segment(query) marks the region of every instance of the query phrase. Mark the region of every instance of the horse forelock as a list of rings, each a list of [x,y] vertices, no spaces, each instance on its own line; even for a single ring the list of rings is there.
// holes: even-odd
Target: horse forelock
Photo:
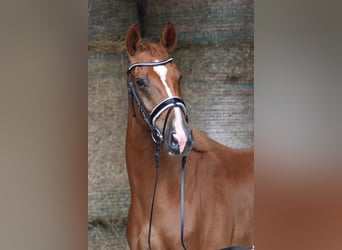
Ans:
[[[168,53],[164,47],[162,45],[148,42],[141,42],[138,52],[134,56],[134,60],[135,58],[136,62],[154,62],[155,59],[162,60],[166,60],[168,57]]]

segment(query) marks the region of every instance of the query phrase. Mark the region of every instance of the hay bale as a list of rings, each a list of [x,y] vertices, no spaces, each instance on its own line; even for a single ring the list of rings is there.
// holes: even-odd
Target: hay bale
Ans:
[[[124,38],[127,30],[131,24],[138,21],[137,9],[136,0],[89,0],[88,5],[88,40],[108,40],[112,41],[125,39]]]
[[[221,43],[217,44],[210,44],[206,45],[194,44],[186,46],[178,46],[177,50],[171,55],[176,59],[176,63],[181,67],[185,75],[189,81],[193,81],[200,80],[210,85],[214,83],[236,83],[253,84],[254,80],[254,47],[253,43]]]
[[[125,189],[120,189],[96,190],[88,192],[88,215],[89,221],[96,221],[101,222],[104,224],[108,224],[113,221],[119,221],[127,217],[129,204],[130,204],[130,192],[129,187]]]
[[[121,250],[129,249],[125,236],[126,227],[127,225],[127,221],[112,221],[108,223],[102,223],[92,222],[88,223],[88,250],[102,250],[123,249]]]
[[[126,78],[125,73],[127,62],[127,58],[122,54],[114,54],[110,55],[103,55],[93,56],[89,58],[88,63],[89,78],[88,85],[88,171],[89,174],[88,181],[89,192],[105,189],[124,189],[128,188],[128,183],[125,165],[125,156],[124,151],[126,122],[127,116],[127,99]]]
[[[172,21],[176,25],[179,43],[212,43],[228,41],[232,42],[253,41],[254,37],[253,27],[254,17],[253,0],[229,0],[225,1],[219,0],[208,1],[194,0],[172,0],[168,1],[160,0],[151,1],[145,0],[141,0],[141,12],[145,14],[141,19],[145,36],[150,37],[155,41],[158,41],[162,30],[167,21]]]
[[[110,54],[96,54],[95,52],[88,57],[88,172],[88,250],[94,249],[128,249],[125,234],[130,196],[128,180],[126,170],[124,146],[125,142],[125,136],[127,112],[127,100],[126,77],[127,58],[125,53],[118,52]]]
[[[182,92],[188,108],[189,112],[190,125],[206,132],[210,137],[227,146],[234,148],[252,148],[254,141],[254,88],[253,84],[254,80],[254,48],[253,43],[222,43],[218,44],[208,44],[206,45],[194,44],[190,46],[179,46],[173,54],[176,63],[183,70]]]
[[[225,145],[234,148],[253,148],[253,136],[254,132],[253,128],[254,100],[253,94],[254,92],[253,85],[249,84],[240,84],[218,83],[211,85],[199,80],[187,82],[184,78],[183,89],[183,95],[189,111],[189,123],[191,127],[195,127],[206,132],[208,136]]]

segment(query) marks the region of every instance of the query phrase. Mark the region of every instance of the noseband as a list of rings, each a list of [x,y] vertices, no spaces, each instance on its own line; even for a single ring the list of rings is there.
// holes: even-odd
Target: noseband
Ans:
[[[164,65],[172,61],[173,61],[173,57],[168,59],[160,62],[140,62],[132,64],[128,67],[127,74],[129,80],[128,87],[128,91],[130,103],[131,108],[133,116],[136,117],[135,111],[133,105],[133,96],[136,102],[139,112],[141,113],[144,120],[148,127],[151,132],[152,138],[155,142],[158,141],[160,142],[164,140],[164,136],[165,126],[167,121],[168,115],[166,117],[162,131],[159,130],[155,125],[157,120],[164,111],[169,110],[176,107],[180,107],[185,116],[186,121],[188,121],[188,118],[186,110],[186,106],[184,102],[181,98],[176,96],[165,99],[158,104],[152,111],[148,116],[146,111],[136,91],[134,81],[131,74],[131,70],[137,67],[151,67]]]

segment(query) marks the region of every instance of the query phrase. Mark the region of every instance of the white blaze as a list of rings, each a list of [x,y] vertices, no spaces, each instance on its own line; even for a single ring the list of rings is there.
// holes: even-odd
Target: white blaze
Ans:
[[[165,88],[168,95],[168,97],[172,97],[173,96],[171,92],[171,90],[168,86],[166,80],[167,71],[167,67],[163,65],[158,65],[160,66],[155,66],[153,67],[154,71],[158,74]],[[157,59],[155,62],[159,62]]]
[[[187,140],[185,133],[181,124],[181,113],[180,108],[175,108],[176,121],[175,122],[175,128],[176,134],[173,135],[174,138],[177,139],[177,140],[179,144],[179,149],[181,154],[184,150]]]
[[[175,119],[174,123],[175,129],[176,134],[173,135],[175,139],[177,139],[179,146],[180,153],[182,153],[185,147],[187,139],[182,125],[182,113],[179,107],[175,107],[174,109],[175,113]],[[158,66],[154,66],[153,69],[159,76],[163,84],[167,94],[169,98],[174,97],[168,85],[166,80],[167,72],[168,71],[166,66],[164,65],[160,65]],[[157,60],[155,60],[155,62],[160,62]]]

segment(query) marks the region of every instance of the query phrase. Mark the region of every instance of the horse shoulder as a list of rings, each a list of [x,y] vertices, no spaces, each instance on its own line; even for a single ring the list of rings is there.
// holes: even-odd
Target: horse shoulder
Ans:
[[[227,147],[211,139],[204,133],[197,130],[193,130],[195,142],[192,157],[193,168],[195,168],[201,183],[201,192],[205,198],[203,199],[207,205],[203,204],[208,217],[206,222],[206,216],[201,216],[201,221],[207,225],[211,225],[213,218],[218,217],[222,226],[221,231],[226,232],[231,232],[232,242],[239,244],[252,242],[253,234],[249,228],[253,228],[253,209],[254,201],[253,197],[254,189],[253,181],[254,163],[254,154],[253,149],[235,149]],[[227,219],[226,224],[221,221]]]
[[[240,190],[242,189],[247,191],[248,193],[252,193],[254,183],[254,153],[253,149],[233,149],[225,146],[211,139],[202,132],[195,130],[193,132],[195,140],[195,146],[193,150],[195,154],[193,154],[192,161],[196,166],[198,172],[203,173],[199,176],[205,176],[203,181],[209,183],[215,187],[218,186],[224,190],[230,192],[235,189]]]
[[[202,132],[194,130],[195,145],[194,150],[196,154],[195,159],[197,167],[202,168],[199,171],[204,173],[206,183],[210,181],[212,185],[221,187],[228,192],[240,190],[249,194],[253,194],[254,182],[254,149],[233,149],[225,146],[211,139]],[[214,180],[209,180],[210,175]]]
[[[223,172],[229,172],[226,174],[239,175],[253,175],[254,161],[254,149],[233,149],[225,146],[208,137],[206,134],[196,129],[193,129],[193,133],[195,140],[193,151],[199,153],[200,156],[209,159],[207,160],[213,163],[210,165],[214,165],[219,168],[223,168]]]

